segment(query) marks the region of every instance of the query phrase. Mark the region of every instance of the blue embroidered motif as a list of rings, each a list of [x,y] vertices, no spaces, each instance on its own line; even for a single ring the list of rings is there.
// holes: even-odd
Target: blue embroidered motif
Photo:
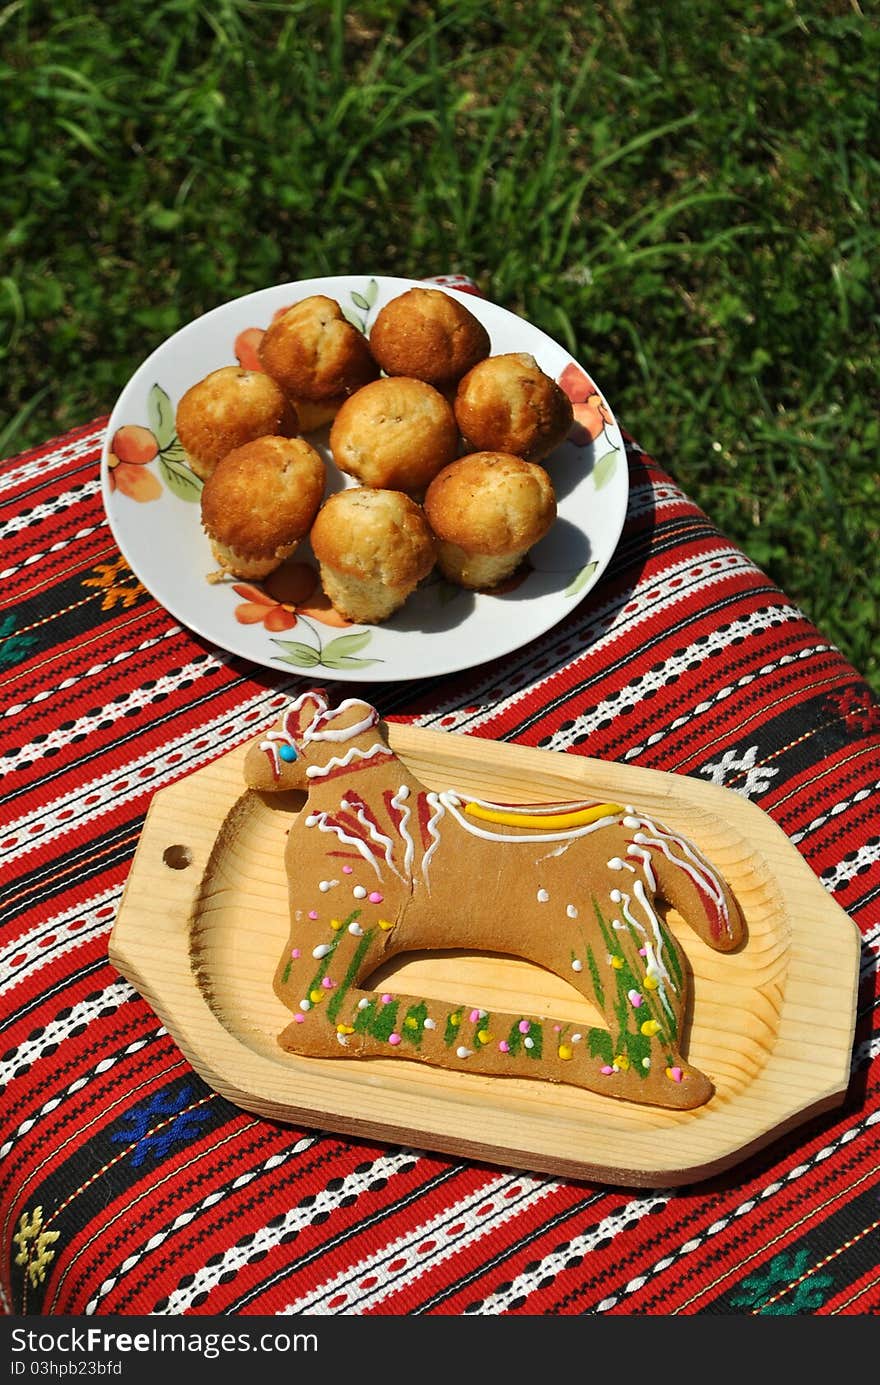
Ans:
[[[195,1139],[201,1134],[204,1122],[210,1118],[210,1110],[204,1107],[188,1111],[184,1109],[194,1098],[194,1090],[188,1085],[175,1092],[172,1088],[157,1093],[145,1103],[126,1113],[122,1121],[127,1128],[118,1130],[109,1137],[113,1143],[137,1143],[131,1158],[132,1167],[140,1167],[149,1155],[156,1160],[163,1158],[179,1143]]]

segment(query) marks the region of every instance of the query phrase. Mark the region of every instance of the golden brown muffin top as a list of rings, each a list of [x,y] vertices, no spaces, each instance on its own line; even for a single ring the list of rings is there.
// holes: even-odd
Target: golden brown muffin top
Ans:
[[[382,369],[390,376],[410,376],[437,385],[447,385],[456,381],[490,351],[490,339],[484,326],[462,303],[439,290],[416,287],[408,290],[388,302],[378,313],[370,332],[370,349]]]
[[[348,395],[379,375],[379,368],[362,333],[345,318],[338,303],[325,295],[312,295],[293,305],[271,323],[260,342],[259,355],[264,370],[292,397],[315,402]]]
[[[272,556],[279,548],[306,537],[321,503],[326,483],[326,469],[322,458],[304,439],[265,436],[235,449],[222,458],[203,488],[201,500],[202,524],[209,536],[242,554],[254,557]]]
[[[361,388],[343,404],[333,423],[330,434],[330,447],[337,466],[367,486],[421,493],[442,467],[455,458],[459,449],[458,428],[451,405],[437,390],[423,381],[407,377],[379,379]]]
[[[471,448],[510,452],[531,461],[541,460],[566,438],[573,421],[572,403],[559,385],[541,369],[533,356],[525,351],[492,356],[480,362],[469,371],[459,384],[454,403],[455,416],[463,436]]]
[[[551,479],[543,467],[514,455],[501,452],[484,451],[468,454],[444,468],[430,485],[425,497],[425,510],[430,526],[440,540],[457,545],[468,552],[495,556],[527,550],[546,534],[556,517],[556,498]]]
[[[379,580],[391,587],[418,582],[430,572],[436,558],[436,542],[421,507],[407,495],[397,490],[354,487],[332,494],[323,505],[312,527],[310,537],[313,550],[319,561],[340,572],[362,580]]]
[[[260,371],[249,371],[237,365],[216,369],[187,390],[179,402],[176,413],[176,428],[179,441],[191,458],[203,464],[201,469],[210,471],[226,453],[258,437],[266,435],[289,436],[296,434],[299,425],[296,410],[277,383]]]

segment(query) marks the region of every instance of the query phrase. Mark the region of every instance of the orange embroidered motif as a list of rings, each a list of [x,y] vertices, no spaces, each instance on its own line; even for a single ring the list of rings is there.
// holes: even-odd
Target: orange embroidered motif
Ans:
[[[124,558],[121,556],[111,563],[99,563],[92,570],[94,575],[83,579],[82,585],[101,589],[105,592],[101,602],[101,609],[105,611],[113,609],[120,602],[124,610],[128,608],[144,593],[145,589],[128,567]]]

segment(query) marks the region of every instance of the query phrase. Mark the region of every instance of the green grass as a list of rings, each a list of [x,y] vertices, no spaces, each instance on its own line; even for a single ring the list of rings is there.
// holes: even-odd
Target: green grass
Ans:
[[[0,11],[3,137],[0,164],[5,227],[0,292],[7,415],[0,429],[3,456],[109,410],[132,370],[169,332],[223,300],[275,282],[346,271],[422,276],[456,269],[473,274],[486,293],[556,336],[594,372],[622,422],[875,685],[880,684],[878,263],[880,29],[875,5],[864,0],[575,4],[534,0],[525,3],[247,3],[243,0],[162,0],[94,5],[13,0]]]

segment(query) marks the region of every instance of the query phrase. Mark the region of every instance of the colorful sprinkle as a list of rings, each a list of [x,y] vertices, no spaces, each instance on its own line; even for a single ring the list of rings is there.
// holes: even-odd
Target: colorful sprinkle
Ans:
[[[491,1041],[491,1036],[487,1030],[484,1029],[477,1032],[477,1038],[480,1043],[484,1045]]]
[[[282,760],[288,763],[293,763],[297,758],[297,752],[293,746],[285,744],[280,747],[279,751],[279,755]]]
[[[328,990],[334,988],[336,984],[330,977],[326,976],[321,980],[321,985],[324,989]]]
[[[609,958],[611,966],[616,970],[622,969],[624,965],[624,960],[620,955],[616,954]]]
[[[504,1053],[508,1053],[510,1051],[510,1047],[509,1043],[505,1040],[501,1040],[498,1045],[499,1050]]]
[[[401,1041],[401,1035],[393,1031],[389,1036],[388,1041],[390,1045],[395,1046],[399,1045]]]
[[[309,992],[309,1000],[315,1004],[319,1003],[324,997],[323,990],[316,988]]]
[[[347,874],[351,874],[353,870],[352,866],[346,864],[342,867],[343,873]]]
[[[605,1065],[601,1067],[600,1072],[604,1075],[611,1075],[615,1072],[615,1068],[609,1065]]]
[[[614,1057],[613,1064],[616,1069],[622,1071],[628,1070],[630,1066],[630,1062],[627,1056],[623,1054],[619,1054]]]
[[[646,974],[643,981],[643,984],[646,990],[657,990],[659,987],[659,978],[652,974]]]
[[[449,1016],[449,1023],[451,1026],[456,1028],[460,1025],[462,1016],[458,1011]]]
[[[354,1032],[353,1026],[343,1024],[339,1024],[336,1026],[338,1034],[346,1035],[351,1034]]]
[[[294,1013],[293,1018],[294,1022],[301,1023],[305,1022],[305,1015],[301,1013]]]
[[[478,1022],[481,1017],[481,1013],[479,1009],[472,1009],[469,1017],[471,1022],[474,1023]]]
[[[388,1004],[392,1002],[393,996],[389,993],[384,993],[380,996],[382,1004]]]
[[[295,960],[299,958],[301,954],[299,948],[294,948],[291,952],[291,958]]]
[[[341,930],[344,925],[343,920],[337,918],[333,918],[330,922],[331,929],[335,931]]]
[[[377,891],[372,891],[368,897],[370,902],[376,904],[383,902],[384,895]]]
[[[384,931],[390,931],[394,926],[394,922],[386,919],[379,919],[378,924],[379,928]]]
[[[310,910],[308,914],[309,919],[313,920],[317,920],[318,916],[318,912],[314,910]]]
[[[643,1004],[643,997],[640,992],[634,989],[630,989],[627,994],[627,997],[633,1007],[638,1008]]]
[[[523,1019],[518,1024],[519,1033],[526,1034],[530,1031],[530,1021]]]
[[[412,1030],[418,1028],[418,1021],[412,1016],[408,1016],[404,1022],[406,1027]]]
[[[660,1027],[659,1023],[655,1020],[651,1019],[643,1022],[640,1026],[640,1032],[647,1037],[651,1037],[659,1031]]]
[[[561,1060],[570,1060],[573,1056],[573,1051],[568,1045],[560,1044],[558,1048],[558,1055]]]
[[[679,1066],[666,1067],[666,1076],[677,1083],[682,1083],[684,1076],[682,1069]]]

